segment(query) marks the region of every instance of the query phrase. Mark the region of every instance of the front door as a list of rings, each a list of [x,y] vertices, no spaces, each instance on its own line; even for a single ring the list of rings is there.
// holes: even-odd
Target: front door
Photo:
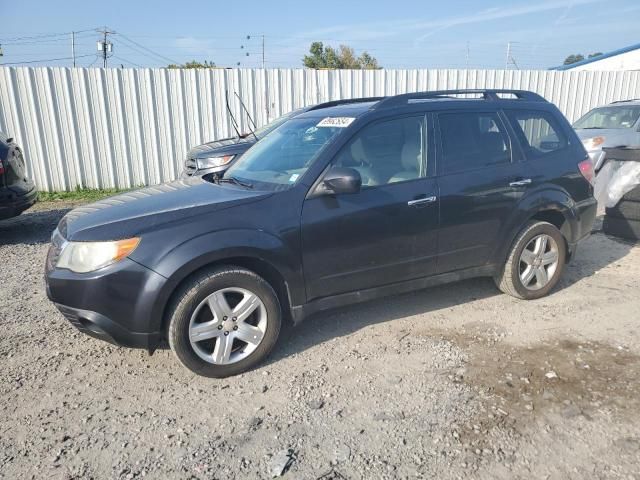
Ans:
[[[328,195],[307,199],[303,205],[302,226],[303,264],[308,300],[390,284],[436,273],[438,212],[438,193],[435,178],[427,174],[426,153],[427,147],[425,117],[421,115],[403,117],[372,123],[360,130],[335,158],[332,165],[354,168],[360,172],[363,182],[362,190],[356,194]]]

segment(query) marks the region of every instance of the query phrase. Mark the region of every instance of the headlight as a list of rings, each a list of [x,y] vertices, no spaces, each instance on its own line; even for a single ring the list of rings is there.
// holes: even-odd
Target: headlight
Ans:
[[[228,155],[224,156],[213,157],[199,158],[195,158],[198,170],[202,170],[217,167],[223,166],[231,162],[236,155]]]
[[[93,271],[119,261],[125,258],[134,251],[140,242],[140,238],[131,238],[123,240],[107,242],[67,242],[60,255],[57,265],[58,268],[65,268],[78,273],[84,273]]]
[[[587,151],[593,150],[598,147],[602,145],[605,141],[605,137],[601,136],[597,136],[592,138],[586,139],[582,142],[584,146]]]

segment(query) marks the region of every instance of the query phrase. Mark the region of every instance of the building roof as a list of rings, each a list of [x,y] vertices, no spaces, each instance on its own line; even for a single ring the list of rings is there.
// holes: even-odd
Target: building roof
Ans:
[[[640,49],[640,43],[626,47],[615,50],[590,58],[585,59],[579,62],[576,62],[571,64],[558,66],[550,68],[549,70],[568,70],[580,66],[615,56],[635,50]]]

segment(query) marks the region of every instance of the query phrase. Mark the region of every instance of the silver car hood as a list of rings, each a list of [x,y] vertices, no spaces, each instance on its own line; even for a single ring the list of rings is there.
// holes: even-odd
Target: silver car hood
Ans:
[[[575,129],[576,132],[579,138],[583,141],[591,138],[600,136],[605,138],[604,143],[599,147],[611,147],[635,145],[638,145],[638,132],[632,129]]]

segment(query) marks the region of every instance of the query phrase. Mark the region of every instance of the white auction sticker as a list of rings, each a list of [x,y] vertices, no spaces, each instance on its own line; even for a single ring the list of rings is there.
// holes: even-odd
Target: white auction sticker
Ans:
[[[350,117],[327,117],[322,120],[315,126],[320,127],[330,127],[345,128],[349,126],[356,118]]]

